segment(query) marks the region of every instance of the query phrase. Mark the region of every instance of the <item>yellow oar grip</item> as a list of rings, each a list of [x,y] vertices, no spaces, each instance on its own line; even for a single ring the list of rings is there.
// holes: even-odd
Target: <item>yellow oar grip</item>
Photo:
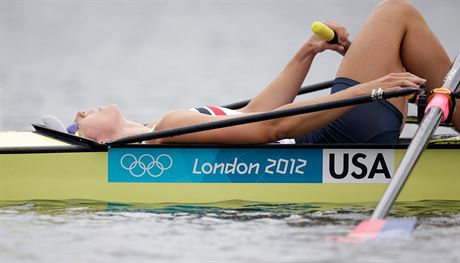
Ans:
[[[312,32],[318,36],[319,37],[327,41],[332,41],[330,40],[334,39],[335,34],[334,31],[327,26],[321,22],[317,21],[316,21],[312,23],[311,28]]]
[[[408,101],[411,103],[415,103],[417,102],[417,98],[416,93],[414,93],[407,96],[408,97]]]

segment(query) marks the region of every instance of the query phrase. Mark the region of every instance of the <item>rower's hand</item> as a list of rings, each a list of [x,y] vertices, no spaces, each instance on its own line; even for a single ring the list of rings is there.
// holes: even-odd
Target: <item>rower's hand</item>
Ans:
[[[401,73],[391,73],[375,80],[365,83],[360,84],[353,87],[360,90],[362,95],[366,95],[370,93],[373,89],[377,89],[382,88],[384,91],[397,90],[404,88],[412,87],[417,88],[422,84],[426,82],[426,80],[408,72]]]
[[[334,31],[338,36],[338,44],[331,44],[315,35],[312,35],[308,42],[312,47],[316,53],[320,53],[324,51],[324,50],[343,51],[348,43],[348,40],[349,34],[345,27],[330,21],[327,21],[323,23],[326,25]]]

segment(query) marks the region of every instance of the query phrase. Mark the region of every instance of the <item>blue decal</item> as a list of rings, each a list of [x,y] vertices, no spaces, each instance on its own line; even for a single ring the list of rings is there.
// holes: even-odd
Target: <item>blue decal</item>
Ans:
[[[221,149],[203,148],[113,148],[109,149],[108,169],[108,182],[151,182],[174,183],[322,183],[322,149],[289,149],[225,148]]]

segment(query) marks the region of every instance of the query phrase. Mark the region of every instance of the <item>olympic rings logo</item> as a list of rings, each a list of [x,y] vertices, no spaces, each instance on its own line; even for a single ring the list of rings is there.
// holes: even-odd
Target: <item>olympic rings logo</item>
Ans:
[[[120,160],[120,164],[122,168],[130,172],[131,175],[135,177],[141,177],[146,173],[152,177],[158,177],[162,175],[165,171],[171,168],[173,161],[171,157],[166,154],[162,154],[157,157],[156,158],[149,154],[143,154],[138,158],[132,154],[124,154]]]

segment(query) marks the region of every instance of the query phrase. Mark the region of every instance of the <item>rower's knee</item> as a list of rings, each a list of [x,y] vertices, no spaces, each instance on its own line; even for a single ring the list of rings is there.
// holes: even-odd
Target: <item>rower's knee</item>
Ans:
[[[376,12],[381,11],[388,12],[388,14],[390,14],[394,16],[398,16],[402,18],[407,21],[411,18],[418,18],[422,17],[420,13],[415,6],[410,3],[409,1],[405,0],[384,0],[377,6],[375,10]]]

